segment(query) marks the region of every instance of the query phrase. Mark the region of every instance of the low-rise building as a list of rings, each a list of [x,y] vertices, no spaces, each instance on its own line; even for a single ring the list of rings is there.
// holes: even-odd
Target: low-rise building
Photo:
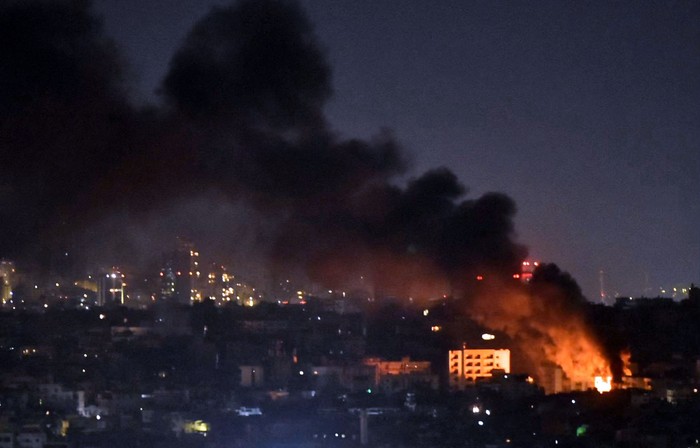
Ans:
[[[375,386],[385,393],[391,393],[418,387],[425,387],[437,389],[439,385],[438,377],[432,373],[430,361],[418,361],[412,360],[407,356],[398,361],[389,361],[378,358],[366,358],[362,361],[364,365],[375,367],[375,374],[374,378]]]
[[[76,412],[82,415],[85,405],[85,392],[81,390],[66,389],[63,385],[56,383],[42,383],[37,385],[37,393],[41,402],[61,410],[69,412]]]
[[[15,448],[14,439],[14,434],[10,432],[0,432],[0,448]]]
[[[47,441],[47,437],[45,433],[36,428],[37,429],[30,429],[24,430],[17,434],[16,439],[16,448],[43,448]]]

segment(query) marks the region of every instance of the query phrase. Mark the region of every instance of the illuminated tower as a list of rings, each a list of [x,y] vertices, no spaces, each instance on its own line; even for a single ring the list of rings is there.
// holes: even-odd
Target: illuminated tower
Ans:
[[[199,270],[199,254],[195,249],[193,243],[183,238],[178,238],[178,242],[176,250],[167,254],[166,255],[160,274],[161,280],[161,298],[174,301],[178,303],[189,304],[193,301],[200,299],[200,295],[195,286],[201,274]]]
[[[123,305],[125,297],[125,287],[126,285],[124,280],[125,276],[118,269],[114,268],[112,270],[98,277],[97,282],[97,302],[98,306]]]
[[[0,300],[3,305],[7,302],[12,299],[12,290],[13,282],[15,274],[15,267],[13,262],[4,260],[0,260]]]
[[[209,267],[206,277],[201,279],[196,287],[199,295],[203,298],[209,298],[220,302],[235,300],[235,290],[231,284],[234,280],[234,276],[226,271],[225,266],[213,262]]]
[[[519,278],[522,282],[527,283],[532,279],[535,269],[539,266],[539,262],[535,261],[526,261],[528,260],[522,262],[521,267],[521,273],[514,275],[514,278]]]

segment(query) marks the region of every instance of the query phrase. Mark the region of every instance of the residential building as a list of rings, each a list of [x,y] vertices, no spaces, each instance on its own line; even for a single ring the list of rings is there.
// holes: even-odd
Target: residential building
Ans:
[[[464,388],[474,384],[478,380],[482,378],[490,378],[494,370],[510,373],[510,349],[471,349],[464,347],[462,349],[456,350],[450,350],[448,356],[449,387],[453,390],[464,390]]]

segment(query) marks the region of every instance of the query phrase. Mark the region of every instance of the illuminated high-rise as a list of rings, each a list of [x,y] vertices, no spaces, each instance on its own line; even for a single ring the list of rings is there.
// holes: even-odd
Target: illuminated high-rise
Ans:
[[[196,286],[201,275],[199,264],[199,253],[196,251],[193,243],[183,238],[178,238],[176,250],[168,253],[164,256],[164,262],[160,273],[161,283],[161,291],[160,295],[162,299],[169,300],[179,303],[188,304],[201,298]]]
[[[238,287],[234,288],[234,284],[235,278],[233,274],[227,272],[226,267],[220,264],[212,263],[207,269],[206,276],[203,275],[196,287],[202,298],[208,298],[216,301],[220,303],[236,300],[236,292],[240,292]]]
[[[7,302],[12,299],[12,291],[13,283],[15,275],[15,267],[13,262],[5,260],[0,260],[0,300],[3,305]]]
[[[522,282],[526,283],[530,282],[533,276],[535,269],[539,266],[539,262],[535,261],[529,261],[527,260],[522,262],[521,267],[521,273],[514,275],[514,278],[519,278]]]
[[[125,276],[117,269],[113,268],[108,272],[97,277],[97,304],[100,306],[124,305],[125,301]]]

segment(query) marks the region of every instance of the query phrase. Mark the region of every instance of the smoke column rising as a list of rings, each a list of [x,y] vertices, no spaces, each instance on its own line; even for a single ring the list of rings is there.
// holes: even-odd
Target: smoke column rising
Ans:
[[[513,221],[515,203],[501,192],[468,199],[466,188],[448,168],[437,168],[416,176],[408,171],[409,163],[399,143],[388,130],[369,140],[340,138],[326,121],[323,109],[332,93],[331,70],[311,26],[297,2],[278,0],[244,0],[227,7],[214,9],[196,24],[174,56],[162,86],[163,104],[137,108],[129,100],[124,61],[85,1],[5,1],[0,8],[0,39],[4,57],[0,75],[0,256],[22,259],[77,241],[79,251],[105,258],[144,259],[158,255],[162,229],[175,233],[184,225],[202,246],[229,248],[243,234],[265,269],[276,276],[293,274],[329,288],[354,288],[369,285],[377,294],[428,298],[468,290],[476,273],[488,272],[503,284],[518,270],[527,250],[515,240]],[[474,299],[472,312],[484,323],[524,342],[522,347],[536,366],[546,359],[561,366],[573,380],[607,368],[577,311],[544,283],[529,295],[506,286]],[[119,247],[131,250],[119,255]]]
[[[339,138],[326,122],[322,108],[332,93],[330,67],[299,4],[286,1],[245,1],[213,10],[196,24],[173,59],[162,88],[164,104],[141,109],[130,104],[123,78],[124,66],[113,43],[103,34],[100,21],[91,15],[88,1],[38,1],[5,3],[0,10],[0,37],[8,49],[0,76],[2,91],[0,159],[2,218],[4,255],[18,257],[30,247],[52,246],[58,240],[74,239],[115,212],[137,219],[179,202],[212,197],[250,208],[267,228],[274,224],[261,248],[268,269],[279,275],[301,271],[311,280],[329,287],[351,287],[361,277],[391,294],[433,296],[459,284],[477,270],[486,268],[509,275],[526,252],[514,239],[513,219],[515,204],[506,195],[495,193],[476,199],[465,199],[466,187],[445,167],[406,177],[408,162],[399,142],[386,130],[369,141]],[[219,234],[205,238],[236,238]]]

